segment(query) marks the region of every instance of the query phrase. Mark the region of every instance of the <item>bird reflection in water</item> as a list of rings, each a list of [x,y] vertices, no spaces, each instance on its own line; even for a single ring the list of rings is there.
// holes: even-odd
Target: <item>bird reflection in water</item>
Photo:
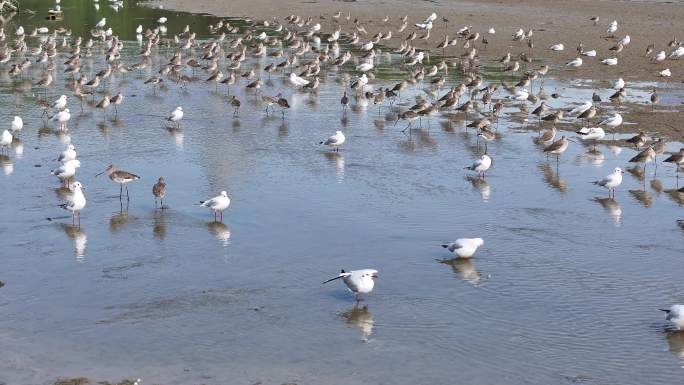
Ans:
[[[644,190],[629,190],[629,193],[639,202],[645,207],[648,208],[652,206],[653,200],[651,194]]]
[[[454,258],[452,259],[445,259],[439,260],[439,262],[447,265],[451,266],[453,272],[461,276],[462,279],[476,287],[481,285],[482,274],[476,270],[475,266],[469,258]]]
[[[209,231],[214,235],[216,239],[222,242],[223,246],[226,246],[230,244],[231,233],[228,226],[222,222],[214,221],[206,223],[206,225]]]
[[[653,178],[650,182],[650,188],[658,194],[662,193],[664,188],[662,183],[660,180]]]
[[[8,176],[12,174],[14,169],[14,166],[12,162],[10,157],[5,155],[0,155],[0,169],[1,167],[4,174],[4,175]]]
[[[156,210],[154,214],[153,221],[153,234],[154,238],[162,240],[166,237],[166,220],[164,215],[165,211],[163,210]]]
[[[680,189],[667,189],[669,190],[664,190],[672,200],[680,206],[684,205],[684,190]]]
[[[611,198],[605,198],[597,197],[593,199],[602,206],[605,211],[613,220],[618,227],[621,223],[622,215],[622,210],[620,205],[615,199]]]
[[[490,199],[491,193],[491,189],[489,183],[484,179],[479,177],[467,176],[466,179],[472,184],[473,188],[477,190],[481,194],[482,200],[486,202]]]
[[[20,159],[22,158],[24,150],[24,145],[22,140],[16,137],[14,137],[12,142],[11,145],[17,158]]]
[[[324,151],[323,154],[330,164],[334,166],[336,170],[337,183],[341,183],[344,181],[345,171],[345,163],[344,158],[340,152],[334,151]]]
[[[364,342],[368,342],[374,326],[374,319],[372,313],[368,309],[367,305],[360,307],[357,305],[351,309],[340,314],[347,324],[357,327],[361,332],[361,340]]]
[[[669,347],[669,351],[675,355],[680,361],[680,366],[684,369],[684,333],[680,331],[672,331],[666,333],[666,339]]]
[[[545,183],[549,186],[557,190],[562,193],[565,193],[567,189],[567,183],[562,179],[558,175],[557,170],[547,163],[539,163],[539,168],[543,175]]]
[[[580,164],[587,164],[597,166],[599,166],[603,164],[605,160],[604,154],[600,151],[596,149],[590,149],[578,156],[579,160],[578,158]]]
[[[125,227],[133,218],[129,215],[127,209],[126,205],[126,210],[122,210],[116,213],[110,218],[109,225],[110,231],[115,232],[119,231]]]
[[[70,224],[60,224],[60,226],[67,236],[72,239],[74,247],[74,251],[75,255],[78,259],[82,259],[85,254],[86,245],[87,241],[87,236],[83,229],[79,226],[74,225]]]

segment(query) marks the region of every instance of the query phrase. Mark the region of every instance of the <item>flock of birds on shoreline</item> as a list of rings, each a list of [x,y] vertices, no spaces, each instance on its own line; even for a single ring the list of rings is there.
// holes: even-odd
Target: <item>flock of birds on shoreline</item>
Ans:
[[[409,27],[408,17],[404,16],[396,33],[406,35],[393,53],[402,57],[406,78],[391,87],[374,86],[375,62],[383,43],[393,37],[393,31],[368,36],[363,24],[357,19],[350,23],[351,15],[338,12],[330,17],[338,27],[324,34],[322,26],[315,19],[291,15],[283,20],[261,21],[248,20],[244,28],[223,20],[209,27],[212,38],[202,42],[188,25],[171,40],[162,37],[167,17],[158,18],[156,25],[146,29],[141,25],[134,31],[142,47],[136,64],[126,65],[122,53],[125,42],[118,37],[103,18],[95,25],[86,41],[81,37],[74,38],[65,27],[56,28],[51,32],[45,26],[28,32],[20,26],[12,33],[0,27],[0,65],[10,66],[9,75],[22,77],[33,64],[42,66],[41,77],[32,84],[37,90],[34,103],[42,110],[42,118],[54,124],[55,130],[66,132],[71,118],[70,97],[64,94],[52,102],[46,92],[55,85],[54,71],[63,71],[68,88],[84,110],[84,101],[91,97],[93,107],[106,113],[112,106],[116,113],[126,97],[121,90],[112,97],[107,91],[107,81],[117,75],[125,76],[127,72],[154,73],[144,81],[154,94],[162,83],[176,84],[179,88],[196,81],[195,72],[206,73],[205,83],[220,87],[244,87],[259,97],[267,115],[279,107],[283,120],[291,106],[282,92],[270,96],[262,90],[264,77],[282,72],[293,89],[315,95],[323,83],[319,74],[323,68],[341,68],[355,57],[359,62],[345,75],[348,85],[340,99],[341,113],[346,114],[352,98],[369,100],[380,107],[388,103],[395,114],[395,127],[400,120],[408,123],[402,131],[411,137],[415,121],[441,115],[450,119],[463,114],[466,129],[473,128],[484,143],[484,152],[466,169],[475,171],[482,180],[494,162],[486,143],[499,138],[498,123],[506,108],[517,108],[528,114],[528,102],[536,106],[529,116],[538,120],[540,133],[536,141],[547,155],[556,155],[556,164],[574,139],[562,134],[558,139],[555,124],[570,118],[583,123],[576,133],[578,139],[594,146],[606,136],[606,131],[623,125],[622,114],[616,113],[603,119],[595,126],[584,126],[601,112],[601,97],[597,95],[578,106],[554,109],[547,104],[543,88],[544,79],[551,69],[548,65],[525,71],[517,84],[487,82],[481,72],[477,46],[485,46],[497,34],[493,27],[481,35],[470,26],[460,28],[452,40],[447,35],[434,49],[442,52],[442,59],[431,65],[430,50],[415,48],[415,39],[428,40],[437,20],[435,13]],[[85,186],[74,178],[81,164],[74,144],[70,142],[56,160],[60,165],[50,172],[71,192],[61,207],[72,213],[72,224],[80,227],[80,213],[86,207]],[[652,140],[642,131],[626,141],[640,152],[628,161],[642,165],[658,162],[657,156],[667,152],[664,138]],[[345,271],[324,283],[339,279],[357,296],[372,292],[379,271],[372,269]],[[471,258],[485,242],[480,238],[462,238],[441,246],[459,258]],[[101,173],[120,186],[119,198],[129,200],[128,184],[141,178],[137,175],[110,165]],[[427,97],[421,97],[408,109],[394,106],[404,89],[412,85],[428,85]],[[509,52],[498,60],[503,72],[516,76],[526,63],[532,63],[531,54],[521,53],[518,60]],[[671,52],[654,52],[656,46],[650,45],[646,51],[655,63],[684,57],[684,46],[675,39],[667,44]],[[198,203],[213,212],[215,221],[222,221],[224,212],[231,204],[226,190],[216,196]],[[13,139],[23,128],[23,118],[16,116],[0,136],[0,149],[8,155]],[[608,190],[611,198],[622,182],[623,169],[616,166],[611,174],[593,183]],[[597,57],[597,50],[588,50],[580,43],[577,50],[579,56],[564,65],[570,68],[581,67],[588,58]],[[103,55],[105,65],[90,80],[82,58]],[[162,176],[152,188],[156,207],[163,211],[167,187]],[[347,139],[342,131],[337,131],[319,144],[338,152]],[[684,305],[674,305],[665,311],[676,328],[684,328]],[[450,66],[457,68],[463,79],[440,96],[436,93],[445,84]],[[509,38],[532,49],[534,31],[520,29]],[[619,78],[612,86],[611,102],[619,103],[626,95],[627,83]],[[166,123],[180,129],[185,112],[180,105],[167,116]],[[674,164],[678,173],[684,162],[683,148],[661,161]],[[631,45],[630,35],[614,39],[617,44],[609,52],[617,54]],[[155,59],[161,56],[156,47],[172,47],[173,55],[155,69]],[[445,47],[462,45],[464,54],[448,60],[444,56]],[[227,102],[238,117],[242,102],[234,94]],[[270,62],[265,67],[249,66],[249,58],[265,58]],[[653,109],[660,101],[655,87],[649,99]],[[618,57],[608,57],[600,62],[608,66],[618,65]],[[605,31],[613,37],[619,27],[614,20]],[[565,51],[565,44],[558,43],[548,47],[551,52]],[[58,2],[50,12],[59,16],[62,12]],[[541,82],[537,95],[531,91],[536,80]],[[673,73],[667,68],[659,74],[669,78]],[[542,132],[542,122],[552,126]],[[99,93],[104,95],[98,102],[93,102]],[[597,24],[600,18],[594,17],[590,21]]]

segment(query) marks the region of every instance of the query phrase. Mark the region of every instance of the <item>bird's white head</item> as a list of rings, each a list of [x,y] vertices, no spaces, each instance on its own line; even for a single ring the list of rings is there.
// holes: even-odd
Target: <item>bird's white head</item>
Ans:
[[[69,144],[67,147],[68,150],[75,150],[75,146],[73,144]]]
[[[64,112],[68,113],[71,111],[67,108],[63,110],[65,111]]]
[[[74,182],[72,186],[73,186],[74,189],[80,189],[85,190],[85,189],[79,181],[75,181],[77,182]]]
[[[477,243],[478,247],[482,246],[484,244],[484,240],[481,238],[476,238],[473,240]]]
[[[225,191],[221,191],[220,194],[222,197],[227,197],[227,192]]]
[[[181,106],[178,106],[177,109],[178,111],[182,111],[183,110]]]
[[[619,174],[621,174],[625,172],[619,167],[615,167],[614,172],[614,173]]]

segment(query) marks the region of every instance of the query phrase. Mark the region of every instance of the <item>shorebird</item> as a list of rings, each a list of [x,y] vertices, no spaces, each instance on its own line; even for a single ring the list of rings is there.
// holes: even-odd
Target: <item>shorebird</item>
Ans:
[[[639,148],[643,146],[646,142],[646,134],[643,132],[639,132],[638,134],[626,140],[627,143],[630,143],[634,145],[635,149],[639,150]]]
[[[75,176],[76,170],[81,165],[79,159],[73,159],[65,162],[57,168],[51,171],[51,174],[59,178],[62,183],[63,187],[69,187],[69,180]]]
[[[340,131],[338,129],[334,135],[330,136],[327,140],[323,141],[322,141],[318,144],[329,146],[336,149],[335,150],[335,151],[339,151],[339,146],[340,146],[345,142],[346,138],[344,134]]]
[[[119,115],[118,114],[118,106],[122,104],[124,97],[122,93],[120,92],[110,99],[110,103],[114,105],[115,111],[115,116]]]
[[[155,209],[157,206],[157,202],[158,198],[160,201],[160,205],[161,209],[164,209],[163,202],[163,198],[165,197],[167,189],[166,185],[165,180],[163,177],[159,177],[158,182],[153,185],[152,192],[155,198]]]
[[[684,305],[673,305],[668,309],[659,309],[667,314],[666,320],[671,322],[674,327],[678,330],[682,330],[684,327]]]
[[[485,143],[485,155],[487,152],[487,143],[496,139],[496,134],[490,130],[486,127],[483,127],[479,132],[477,136],[483,139]]]
[[[340,104],[342,105],[343,111],[345,113],[349,103],[349,99],[345,90],[340,100]]]
[[[118,170],[112,163],[102,172],[96,174],[96,177],[105,173],[107,173],[110,180],[120,185],[120,194],[119,198],[122,199],[123,187],[127,183],[140,179],[139,176],[123,170]],[[127,200],[130,200],[127,185],[126,186]]]
[[[597,181],[593,181],[592,183],[599,186],[604,187],[608,189],[609,195],[609,199],[611,196],[611,191],[614,199],[615,188],[621,185],[623,178],[624,171],[620,167],[616,167],[613,172],[602,179]]]
[[[462,238],[450,243],[442,244],[442,247],[455,254],[459,258],[469,258],[473,256],[479,247],[481,247],[484,243],[483,238]]]
[[[660,99],[656,89],[654,87],[650,96],[650,100],[652,108],[652,112],[654,112],[655,106],[655,105],[659,103]]]
[[[484,154],[475,160],[471,166],[466,167],[466,169],[477,171],[479,176],[483,178],[485,177],[485,172],[491,167],[492,161],[491,157],[485,154]]]
[[[336,277],[326,280],[323,284],[339,279],[342,279],[349,290],[354,294],[357,301],[360,301],[360,294],[367,294],[373,291],[374,285],[374,279],[378,277],[378,271],[374,269],[363,269],[359,270],[354,270],[347,272],[341,269],[341,273]]]
[[[650,146],[645,149],[629,160],[630,163],[641,163],[644,165],[643,168],[645,174],[646,164],[655,160],[656,154],[652,146]]]
[[[178,106],[169,116],[166,120],[176,124],[176,128],[180,128],[180,122],[183,118],[184,114],[183,110],[181,106]]]
[[[241,104],[240,100],[235,96],[233,95],[231,98],[230,103],[234,110],[233,115],[233,116],[237,116],[238,115]]]
[[[228,196],[226,191],[221,191],[219,195],[205,201],[200,201],[200,206],[208,208],[214,212],[214,221],[217,222],[217,213],[220,213],[220,220],[223,221],[223,211],[229,207],[230,203],[230,199]]]
[[[64,209],[72,212],[72,224],[80,226],[80,214],[81,210],[85,207],[86,203],[86,199],[83,190],[85,190],[81,183],[78,180],[73,183],[72,193],[65,203],[59,206]]]
[[[557,154],[557,163],[559,162],[559,158],[562,153],[566,150],[569,144],[569,140],[564,136],[560,136],[562,137],[558,140],[545,147],[543,151],[548,154]]]

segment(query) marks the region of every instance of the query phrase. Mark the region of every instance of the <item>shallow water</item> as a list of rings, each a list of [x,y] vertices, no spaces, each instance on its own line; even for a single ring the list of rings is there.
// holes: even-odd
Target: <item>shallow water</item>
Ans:
[[[407,137],[384,116],[390,111],[356,100],[346,115],[338,107],[342,89],[337,71],[326,71],[318,97],[296,92],[277,75],[263,89],[268,95],[284,92],[293,108],[285,114],[266,117],[259,101],[241,85],[230,88],[244,103],[238,118],[233,118],[226,91],[196,80],[183,91],[171,83],[154,93],[142,83],[149,73],[115,76],[108,89],[126,94],[117,116],[86,106],[83,114],[72,96],[68,136],[44,127],[25,84],[0,69],[1,119],[21,114],[26,124],[9,157],[3,158],[0,178],[2,253],[0,301],[0,381],[10,384],[43,383],[60,376],[85,376],[97,379],[142,378],[145,383],[182,384],[194,383],[335,384],[378,383],[562,384],[580,381],[595,384],[680,384],[684,359],[684,336],[667,331],[660,308],[682,301],[682,250],[684,233],[675,220],[683,218],[684,194],[676,192],[674,167],[649,165],[645,176],[627,173],[614,201],[606,199],[606,191],[589,183],[608,174],[615,166],[627,167],[633,149],[598,145],[599,154],[574,142],[558,162],[547,158],[532,141],[537,131],[522,130],[514,108],[500,121],[500,139],[487,145],[495,164],[483,181],[463,170],[483,149],[472,130],[464,131],[463,122],[434,118]],[[208,39],[207,23],[216,23],[216,18],[156,11],[127,4],[116,13],[103,2],[97,12],[88,0],[64,5],[67,15],[80,11],[91,26],[103,16],[127,39],[124,60],[132,64],[139,49],[132,30],[164,14],[169,16],[169,37],[187,23]],[[82,163],[76,178],[85,185],[88,201],[79,230],[60,208],[59,183],[48,173],[67,140],[75,144]],[[381,275],[364,308],[354,309],[354,299],[339,282],[320,285],[339,269],[377,268]],[[130,185],[131,205],[121,207],[116,186],[104,177],[93,177],[111,162],[143,177]],[[563,95],[548,102],[555,108],[590,98],[595,87],[548,80],[544,91]],[[452,261],[439,243],[473,235],[486,239],[473,261]],[[194,203],[227,189],[233,201],[221,224]],[[159,176],[167,178],[169,210],[155,210],[150,188]],[[348,141],[337,154],[316,145],[338,129],[345,131]],[[161,119],[179,104],[187,111],[180,130],[169,130]],[[47,25],[38,14],[31,19],[22,13],[9,22],[26,27],[65,25],[71,19]],[[87,59],[89,76],[102,68],[102,54]],[[416,89],[402,93],[401,105],[411,106]],[[50,100],[63,93],[63,78],[48,93]],[[163,62],[173,51],[161,49],[155,63]],[[681,90],[672,90],[672,106],[681,102]],[[45,9],[44,2],[26,1],[30,9]],[[390,68],[398,58],[382,56]],[[648,95],[645,85],[631,95]],[[453,74],[446,86],[460,80]],[[601,84],[603,97],[612,93]]]

